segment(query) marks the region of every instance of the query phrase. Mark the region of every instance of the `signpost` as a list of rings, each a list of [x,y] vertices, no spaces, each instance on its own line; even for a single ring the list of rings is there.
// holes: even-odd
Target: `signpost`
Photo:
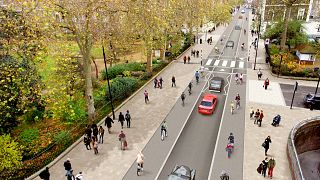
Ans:
[[[292,109],[293,102],[296,90],[297,90],[298,86],[298,82],[295,82],[293,95],[292,98],[290,109]]]

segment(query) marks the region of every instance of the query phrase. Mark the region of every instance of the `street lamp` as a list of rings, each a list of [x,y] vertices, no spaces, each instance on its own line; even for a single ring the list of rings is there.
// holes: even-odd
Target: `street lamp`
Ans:
[[[108,85],[108,89],[110,96],[111,105],[113,120],[115,119],[115,116],[113,102],[112,96],[109,80],[108,72],[107,70],[106,59],[104,47],[102,44],[103,55],[105,68],[107,81]],[[111,41],[110,44],[111,46]]]
[[[258,34],[258,40],[257,38],[256,46],[255,51],[256,49],[255,55],[254,66],[254,70],[256,70],[256,66],[257,54],[259,42],[260,36],[261,21],[261,14],[257,14],[259,15],[259,19]]]
[[[318,79],[317,86],[315,92],[315,96],[316,96],[318,89],[320,79],[319,68],[320,67],[318,67],[314,68],[314,71],[317,72],[319,78]]]

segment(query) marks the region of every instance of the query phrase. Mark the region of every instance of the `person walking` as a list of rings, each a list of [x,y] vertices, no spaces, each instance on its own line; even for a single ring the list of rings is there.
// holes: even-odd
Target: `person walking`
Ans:
[[[266,91],[268,86],[269,86],[270,82],[268,78],[266,78],[264,82],[264,87]]]
[[[240,96],[238,92],[235,98],[236,104],[236,108],[239,109],[240,107]]]
[[[125,119],[123,114],[121,113],[123,112],[120,112],[118,122],[122,123],[121,124],[121,129],[123,129],[123,127]]]
[[[263,111],[262,109],[259,116],[258,123],[259,127],[261,127],[262,121],[264,116]]]
[[[183,107],[184,105],[184,103],[186,96],[184,92],[182,92],[181,97]]]
[[[183,59],[184,63],[185,64],[186,64],[187,58],[185,55]]]
[[[253,107],[251,107],[249,112],[250,118],[251,119],[252,119],[254,114],[255,114]]]
[[[273,170],[276,164],[276,163],[273,157],[268,161],[268,178],[269,176],[272,180],[273,174]]]
[[[94,154],[98,154],[98,140],[95,138],[93,138],[93,143],[92,141],[94,152]]]
[[[64,167],[66,171],[66,176],[69,176],[67,177],[72,176],[72,166],[70,160],[70,158],[66,158],[68,159],[64,162]]]
[[[255,111],[255,115],[254,119],[255,117],[254,124],[258,123],[259,118],[260,116],[260,112],[258,108],[256,112]]]
[[[189,55],[187,59],[188,60],[188,64],[190,64],[190,61],[191,59]]]
[[[266,156],[265,160],[262,161],[262,166],[263,164],[262,169],[262,176],[266,177],[266,173],[268,165],[268,159]]]
[[[156,76],[154,79],[154,88],[157,88],[158,82],[158,80]]]
[[[39,175],[40,178],[44,180],[49,180],[50,178],[49,168],[47,167],[46,166],[45,170],[42,171]]]
[[[104,135],[104,131],[105,131],[103,127],[101,125],[99,128],[99,143],[102,143],[103,144]]]
[[[161,90],[162,88],[163,82],[164,82],[162,78],[163,77],[160,77],[159,82],[159,86],[158,86]],[[190,57],[189,56],[189,58],[190,58]]]
[[[145,103],[147,104],[149,101],[148,94],[147,90],[144,91]]]
[[[83,140],[87,150],[91,150],[90,142],[91,140],[86,133],[84,136],[84,140]]]
[[[91,139],[92,133],[92,131],[90,127],[89,126],[88,124],[87,126],[85,132],[86,133],[88,138]]]
[[[94,125],[92,129],[94,130],[92,130],[93,132],[93,136],[97,141],[98,137],[99,131],[96,125]]]
[[[240,84],[244,83],[243,82],[243,74],[241,72],[239,76]]]
[[[260,80],[262,76],[262,72],[260,68],[259,69],[257,73],[258,77],[258,80]]]
[[[106,125],[108,129],[108,133],[111,134],[111,130],[112,124],[113,123],[115,122],[109,117],[111,116],[107,116],[105,120],[105,127]]]
[[[141,175],[140,174],[140,171],[143,171],[144,157],[144,156],[141,151],[137,154],[137,160],[136,161],[138,166],[137,171],[137,176]]]
[[[270,143],[272,143],[271,138],[269,135],[265,140],[263,144],[263,146],[265,150],[265,156],[267,156],[267,153],[270,147]]]
[[[172,82],[172,88],[173,86],[176,87],[176,81],[175,76],[172,76],[172,80],[171,78]]]
[[[125,117],[125,119],[127,123],[127,128],[130,128],[131,122],[131,116],[129,112],[129,110],[127,110]]]
[[[120,134],[118,136],[120,142],[120,146],[121,150],[125,150],[126,146],[127,146],[126,143],[126,136],[122,130],[121,130]]]

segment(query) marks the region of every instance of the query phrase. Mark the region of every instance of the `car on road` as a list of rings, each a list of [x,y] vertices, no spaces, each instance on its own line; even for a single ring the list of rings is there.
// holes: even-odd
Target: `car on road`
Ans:
[[[235,30],[241,30],[241,26],[239,25],[235,25]]]
[[[209,114],[207,115],[213,114],[215,108],[217,103],[218,98],[217,95],[211,94],[205,94],[203,97],[203,98],[198,107],[198,112],[202,114]]]
[[[306,95],[303,100],[304,101],[304,105],[309,108],[313,108],[318,109],[320,108],[320,96],[318,93],[316,96],[313,94],[310,93]]]
[[[241,10],[241,13],[244,14],[245,12],[245,10]]]
[[[168,180],[195,180],[196,170],[192,169],[192,170],[188,167],[184,165],[179,165],[181,166],[176,165],[175,166],[170,175],[168,175]]]
[[[234,41],[227,41],[226,46],[226,48],[231,47],[233,50],[234,45]]]
[[[209,91],[221,92],[222,90],[223,85],[224,81],[223,78],[219,77],[213,77],[209,82]]]

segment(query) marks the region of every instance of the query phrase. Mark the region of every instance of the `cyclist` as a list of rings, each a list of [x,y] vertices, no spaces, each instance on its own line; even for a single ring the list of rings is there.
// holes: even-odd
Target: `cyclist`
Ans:
[[[233,114],[234,108],[234,102],[232,100],[230,105],[231,107],[231,114]]]
[[[230,133],[229,138],[228,136],[229,143],[234,143],[234,138],[233,133]]]
[[[240,106],[240,96],[238,92],[235,98],[236,104],[236,105],[237,110]]]
[[[192,87],[192,83],[191,81],[188,85],[189,90],[188,88],[189,94],[190,96],[191,94]]]
[[[235,77],[236,84],[239,84],[239,74],[237,73],[236,72]]]
[[[200,75],[198,71],[196,71],[195,76],[197,83],[199,83],[199,79]]]
[[[140,175],[143,170],[144,158],[144,156],[141,151],[140,151],[137,156],[137,161],[136,159],[137,165],[137,176],[141,176]]]
[[[220,53],[219,49],[217,48],[219,47],[215,47],[215,51],[216,53]]]
[[[184,101],[186,96],[184,92],[183,91],[181,95],[182,105],[184,105]]]
[[[220,175],[221,180],[229,180],[229,176],[227,172],[223,171],[222,171]]]
[[[165,133],[164,136],[167,137],[167,124],[165,120],[164,120],[161,125],[161,140],[163,140],[162,136],[163,138],[163,131]]]

